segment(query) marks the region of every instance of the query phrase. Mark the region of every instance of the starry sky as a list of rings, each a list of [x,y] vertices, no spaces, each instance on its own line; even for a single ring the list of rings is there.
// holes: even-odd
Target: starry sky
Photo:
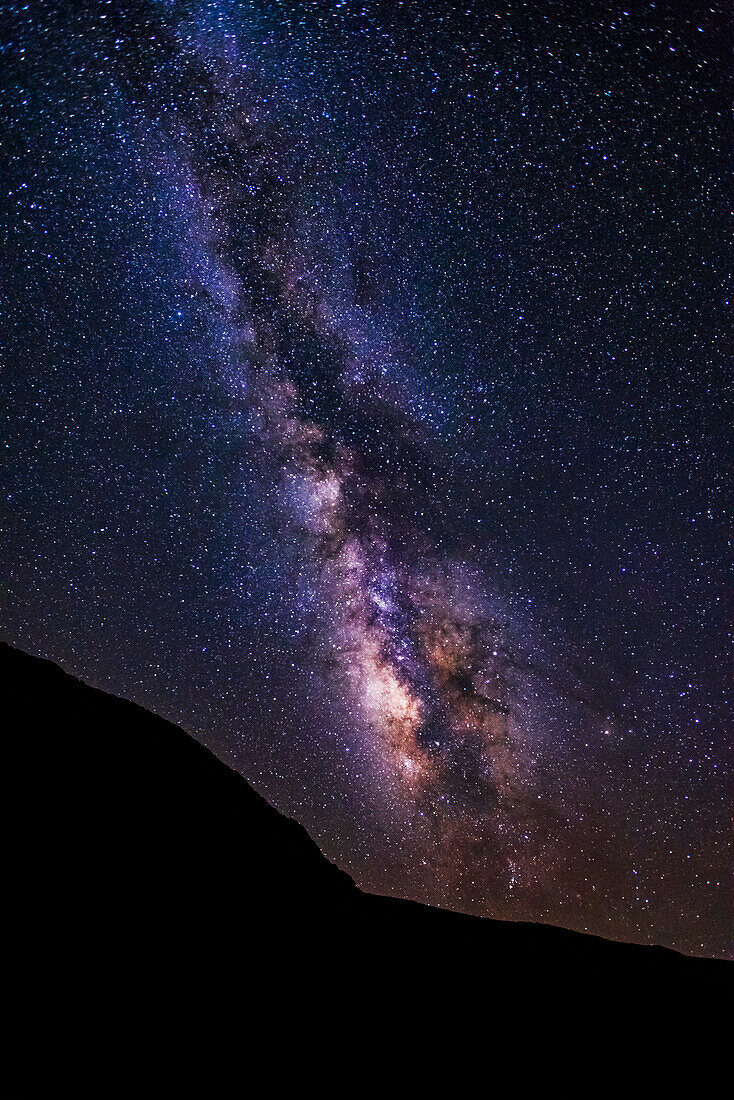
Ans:
[[[2,626],[6,639],[180,723],[309,829],[324,851],[365,888],[493,917],[540,921],[704,955],[727,955],[727,743],[725,673],[724,157],[726,5],[719,3],[439,2],[103,0],[4,4],[3,146],[1,336],[6,402]]]

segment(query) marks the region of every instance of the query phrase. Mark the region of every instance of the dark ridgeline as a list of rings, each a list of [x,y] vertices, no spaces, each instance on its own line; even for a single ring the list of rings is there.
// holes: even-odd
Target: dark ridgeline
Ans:
[[[731,963],[685,957],[666,949],[621,944],[548,926],[485,920],[366,894],[324,857],[303,828],[271,807],[242,778],[182,730],[135,705],[84,685],[54,665],[3,645],[1,655],[5,712],[11,715],[5,735],[12,827],[8,867],[13,978],[10,994],[19,1028],[37,1034],[44,1018],[85,1038],[141,1029],[160,1036],[177,1021],[193,1032],[227,1025],[242,1043],[256,1031],[286,1042],[292,1034],[328,1045],[338,1028],[355,1036],[368,1025],[399,1049],[401,1043],[435,1045],[496,1037],[498,1027],[523,1031],[562,1018],[599,1020],[670,1012],[679,1017],[722,1008],[731,987]]]

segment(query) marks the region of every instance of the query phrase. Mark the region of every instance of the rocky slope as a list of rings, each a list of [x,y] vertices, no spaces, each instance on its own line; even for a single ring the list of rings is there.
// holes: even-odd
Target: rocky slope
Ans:
[[[82,1003],[85,1029],[106,1019],[114,1029],[130,1015],[181,1013],[192,1021],[244,1002],[280,1031],[297,1016],[300,1032],[379,1023],[396,1038],[486,1034],[509,1016],[519,1022],[570,1009],[585,1014],[680,1011],[726,1004],[733,970],[724,962],[688,958],[664,949],[615,943],[553,927],[484,920],[362,893],[347,875],[328,862],[303,828],[274,809],[242,778],[182,730],[131,703],[90,688],[52,664],[3,645],[0,653],[10,814],[10,854],[6,864],[16,997],[21,1020],[45,1003],[56,1013],[70,1012],[70,990]]]

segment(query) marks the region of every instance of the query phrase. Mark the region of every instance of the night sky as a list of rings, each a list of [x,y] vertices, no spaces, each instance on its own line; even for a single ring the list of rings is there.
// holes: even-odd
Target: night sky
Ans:
[[[474,4],[341,2],[116,2],[4,4],[1,353],[8,415],[2,624],[5,639],[182,724],[310,830],[322,849],[365,888],[500,918],[537,920],[698,954],[726,955],[728,922],[725,529],[724,337],[725,333],[724,150],[727,4],[548,1]]]

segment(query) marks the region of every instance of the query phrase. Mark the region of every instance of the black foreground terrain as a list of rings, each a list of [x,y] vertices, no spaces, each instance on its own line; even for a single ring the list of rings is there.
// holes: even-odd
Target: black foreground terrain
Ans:
[[[10,924],[11,1001],[22,1041],[46,1027],[71,1029],[82,1043],[143,1031],[163,1033],[184,1023],[191,1032],[223,1022],[245,1042],[258,1043],[263,1033],[287,1044],[289,1034],[328,1045],[336,1034],[384,1028],[386,1040],[399,1048],[421,1038],[424,1059],[447,1042],[492,1042],[499,1026],[518,1031],[563,1017],[601,1021],[635,1014],[649,1019],[728,1010],[733,967],[727,962],[689,958],[666,949],[622,944],[547,926],[480,919],[365,893],[325,858],[303,828],[271,807],[247,782],[182,730],[133,704],[86,686],[52,664],[3,645],[0,650],[11,829],[6,883]]]

